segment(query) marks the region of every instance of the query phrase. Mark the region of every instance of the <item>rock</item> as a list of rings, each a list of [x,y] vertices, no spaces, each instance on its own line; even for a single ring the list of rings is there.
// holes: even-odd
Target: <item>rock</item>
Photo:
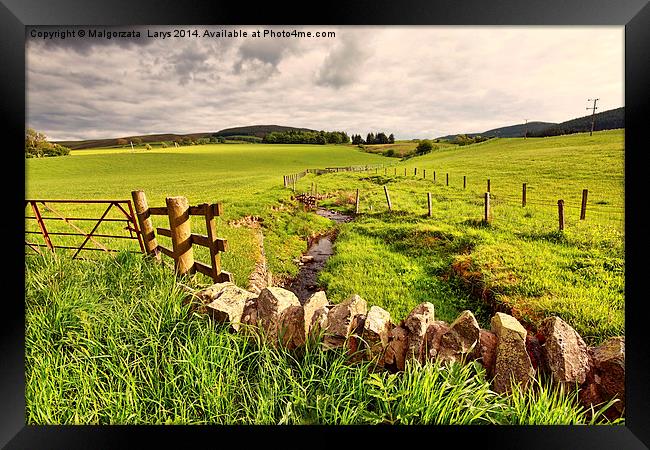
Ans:
[[[616,396],[620,401],[613,404],[604,414],[611,420],[622,416],[625,405],[625,337],[615,337],[609,339],[597,347],[587,350],[590,357],[590,369],[587,374],[585,382],[580,392],[581,402],[588,407],[592,404],[607,402]]]
[[[262,290],[257,300],[257,321],[260,327],[264,330],[265,336],[265,340],[273,345],[278,344],[278,334],[281,314],[287,309],[292,306],[301,306],[299,301],[294,293],[285,289],[277,287],[267,287]]]
[[[554,381],[563,384],[568,388],[574,388],[584,382],[589,368],[589,358],[586,344],[576,331],[560,318],[556,317],[548,317],[540,324],[539,333],[545,338],[542,347],[544,368],[550,372]]]
[[[329,310],[323,343],[326,349],[342,346],[353,330],[354,325],[353,318],[359,314],[365,315],[367,312],[367,302],[359,296],[355,294],[341,303],[336,305]]]
[[[253,329],[253,327],[258,327],[257,314],[258,297],[249,299],[245,302],[241,318],[241,324],[244,325],[247,332],[251,332]]]
[[[440,342],[442,337],[450,328],[446,322],[442,321],[435,321],[429,325],[425,334],[425,357],[433,361],[437,359],[440,348]]]
[[[425,357],[424,353],[425,335],[430,324],[434,322],[434,304],[426,302],[417,306],[412,310],[404,321],[404,327],[409,331],[408,339],[407,360],[414,359],[424,363]]]
[[[384,366],[395,371],[404,371],[406,356],[408,349],[408,330],[400,325],[392,329],[390,333],[389,342],[384,355]]]
[[[495,374],[493,382],[493,389],[499,393],[511,392],[511,380],[520,385],[523,389],[527,388],[534,374],[534,370],[526,349],[526,338],[527,332],[519,322],[512,316],[502,313],[496,313],[491,320],[491,326],[497,337],[497,349],[495,367]]]
[[[305,327],[305,318],[303,306],[297,305],[299,306],[288,306],[280,315],[278,326],[278,333],[280,341],[284,347],[290,350],[295,349],[304,345],[306,340]]]
[[[466,310],[450,325],[449,330],[441,336],[438,351],[438,358],[441,362],[448,363],[459,361],[464,358],[469,356],[473,351],[479,341],[480,331],[479,325],[474,316],[470,311]]]
[[[206,313],[215,321],[224,323],[229,322],[231,327],[236,331],[239,330],[241,318],[246,301],[256,297],[256,295],[238,287],[234,283],[228,282],[214,284],[193,294],[194,299],[198,302],[198,311]]]
[[[315,312],[320,308],[324,307],[329,304],[326,295],[324,291],[320,291],[311,295],[307,301],[303,304],[304,311],[305,337],[309,336],[310,329]]]
[[[538,338],[534,335],[528,333],[526,337],[526,349],[528,354],[531,361],[531,364],[534,370],[546,370],[547,365],[542,346],[542,344]]]
[[[310,262],[314,260],[314,257],[310,255],[303,255],[300,259],[301,263]]]
[[[365,356],[364,347],[364,343],[362,339],[362,335],[366,319],[366,314],[356,314],[352,320],[351,333],[347,341],[348,345],[349,362],[353,363],[362,361]]]
[[[496,360],[497,346],[497,342],[498,340],[496,334],[486,330],[480,329],[479,338],[479,343],[475,350],[475,356],[486,370],[487,377],[490,378],[494,377]]]
[[[309,335],[314,339],[318,339],[322,333],[326,330],[328,322],[328,317],[329,309],[326,305],[322,307],[317,309],[313,313],[309,329]]]
[[[390,332],[392,328],[390,313],[378,306],[372,306],[366,316],[362,336],[366,346],[368,359],[377,359],[379,366],[383,366],[383,358],[385,350],[388,345],[390,337]]]

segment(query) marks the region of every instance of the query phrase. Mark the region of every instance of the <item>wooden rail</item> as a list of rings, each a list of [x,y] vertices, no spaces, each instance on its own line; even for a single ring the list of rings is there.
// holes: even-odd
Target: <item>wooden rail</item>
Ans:
[[[222,270],[220,253],[228,251],[228,244],[226,239],[217,237],[216,223],[215,218],[223,214],[223,207],[221,203],[205,203],[191,207],[185,197],[166,197],[166,207],[149,207],[143,191],[133,191],[132,194],[140,227],[143,231],[143,243],[147,254],[159,261],[162,254],[173,259],[176,273],[180,276],[197,272],[201,273],[212,278],[214,282],[232,281],[232,274]],[[194,260],[192,248],[193,244],[210,249],[210,263],[206,264]],[[207,234],[200,234],[192,233],[189,216],[204,216]],[[169,228],[153,227],[151,217],[156,215],[168,216],[169,220]],[[157,243],[156,234],[170,238],[172,242],[172,250]]]

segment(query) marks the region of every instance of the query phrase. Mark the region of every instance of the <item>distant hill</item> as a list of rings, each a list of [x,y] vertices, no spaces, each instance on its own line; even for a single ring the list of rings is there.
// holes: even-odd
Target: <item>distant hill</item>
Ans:
[[[527,124],[519,124],[501,127],[489,130],[479,133],[464,133],[469,137],[481,136],[486,137],[523,137],[528,129],[528,136],[533,137],[541,137],[590,131],[592,118],[590,114],[582,117],[560,123],[538,122],[530,122]],[[624,107],[622,107],[595,114],[595,131],[610,129],[624,128]],[[453,140],[462,133],[439,137],[438,139]]]
[[[165,141],[173,141],[188,137],[194,139],[210,137],[212,133],[208,132],[206,133],[180,134],[158,134],[134,136],[130,136],[118,138],[102,139],[75,141],[59,141],[53,142],[74,150],[94,148],[113,147],[118,146],[118,139],[123,139],[129,142],[136,138],[141,138],[143,143],[147,143]]]
[[[272,125],[255,125],[250,126],[228,128],[215,132],[211,132],[184,134],[157,134],[121,137],[120,138],[98,139],[74,141],[55,141],[54,143],[59,144],[74,150],[94,148],[102,148],[119,146],[118,139],[123,139],[129,142],[136,138],[141,139],[143,143],[147,143],[165,141],[179,141],[184,138],[199,139],[199,138],[222,137],[237,140],[249,140],[245,137],[259,138],[250,140],[255,141],[261,140],[267,133],[278,131],[283,132],[294,130],[303,131],[317,131],[312,129]]]
[[[318,131],[305,128],[301,128],[273,125],[255,125],[251,126],[238,127],[223,129],[211,135],[218,137],[243,136],[253,136],[263,138],[268,134],[272,132],[302,131]]]
[[[591,130],[592,119],[592,115],[588,115],[574,119],[558,124],[552,125],[545,129],[539,130],[533,133],[529,133],[529,136],[538,137],[553,136],[583,132],[587,132]],[[594,131],[623,128],[625,127],[625,110],[622,106],[621,108],[614,109],[595,114]]]

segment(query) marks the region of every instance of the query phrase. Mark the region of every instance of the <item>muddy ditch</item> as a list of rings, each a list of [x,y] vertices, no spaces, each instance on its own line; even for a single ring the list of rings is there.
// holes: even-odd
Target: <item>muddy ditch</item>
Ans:
[[[300,259],[300,266],[298,275],[285,286],[284,288],[294,292],[302,304],[313,294],[319,290],[317,279],[318,275],[325,265],[328,259],[334,254],[333,245],[339,229],[335,228],[326,233],[318,235],[309,239],[307,252]],[[355,217],[318,207],[315,213],[322,217],[328,218],[338,224],[352,221]]]

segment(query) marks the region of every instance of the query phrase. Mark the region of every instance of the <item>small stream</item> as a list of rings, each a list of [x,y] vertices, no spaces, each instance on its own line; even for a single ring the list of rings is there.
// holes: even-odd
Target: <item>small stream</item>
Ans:
[[[302,304],[314,293],[318,291],[317,278],[318,274],[323,268],[329,257],[333,255],[333,242],[336,237],[336,231],[334,230],[324,235],[319,237],[311,243],[307,251],[301,259],[302,264],[297,276],[286,288],[296,294]],[[337,223],[343,223],[352,221],[354,217],[337,212],[328,210],[321,208],[317,208],[316,214],[329,219]]]

